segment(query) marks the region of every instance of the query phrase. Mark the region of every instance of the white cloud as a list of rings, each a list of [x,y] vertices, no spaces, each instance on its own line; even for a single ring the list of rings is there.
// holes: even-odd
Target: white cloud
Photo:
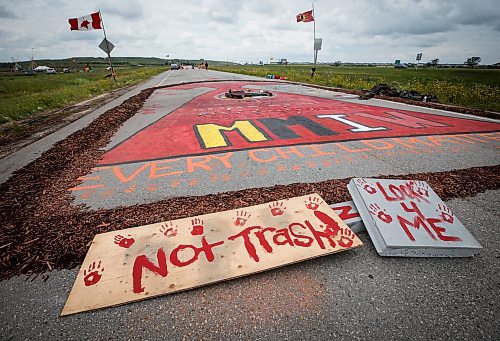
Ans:
[[[113,53],[118,56],[155,56],[164,58],[167,53],[174,58],[198,58],[240,61],[266,61],[271,57],[288,59],[292,61],[311,61],[312,55],[313,23],[295,23],[295,15],[310,9],[310,2],[299,0],[268,1],[264,0],[235,1],[231,0],[140,1],[136,0],[90,0],[83,2],[28,0],[21,1],[3,0],[0,9],[2,20],[0,59],[5,61],[16,55],[23,59],[30,54],[33,46],[37,58],[65,58],[73,56],[103,56],[97,46],[102,39],[102,31],[69,32],[68,18],[86,15],[101,9],[108,37],[117,46]],[[480,55],[484,63],[500,62],[500,7],[495,0],[478,0],[473,2],[462,0],[335,0],[316,0],[316,37],[323,37],[323,48],[319,55],[319,61],[391,62],[395,59],[412,62],[417,52],[424,52],[424,59],[439,58],[443,62],[462,63],[469,56]]]

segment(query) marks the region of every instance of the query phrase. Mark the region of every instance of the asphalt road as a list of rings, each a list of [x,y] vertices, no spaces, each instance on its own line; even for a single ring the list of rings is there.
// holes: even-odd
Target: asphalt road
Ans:
[[[500,191],[489,191],[470,198],[452,200],[446,203],[485,248],[475,258],[395,258],[378,256],[366,232],[359,234],[365,246],[357,249],[197,289],[131,304],[61,318],[59,315],[79,269],[52,272],[46,282],[39,277],[31,282],[20,276],[0,283],[0,334],[2,339],[344,339],[428,340],[469,339],[500,339],[500,229]],[[259,146],[258,152],[238,140],[224,150],[197,152],[162,147],[141,149],[141,130],[149,137],[163,132],[187,104],[195,124],[208,123],[200,120],[219,116],[207,113],[230,109],[245,119],[243,104],[222,104],[210,92],[218,86],[205,84],[194,88],[168,88],[160,95],[150,97],[142,112],[125,124],[107,147],[108,161],[97,165],[81,186],[104,185],[94,190],[73,190],[76,203],[84,203],[95,208],[150,202],[169,197],[216,193],[239,189],[348,177],[442,171],[500,164],[498,134],[475,131],[437,140],[410,130],[396,131],[398,137],[371,137],[368,144],[354,138],[289,145],[275,139],[268,145]],[[1,166],[2,179],[72,132],[84,126],[97,116],[147,87],[201,80],[228,80],[242,82],[256,78],[203,70],[181,70],[166,72],[141,85],[130,93],[2,161]],[[425,119],[445,120],[450,127],[453,118],[472,119],[462,115],[376,100],[360,102],[348,95],[294,85],[249,83],[243,86],[280,92],[274,101],[292,94],[312,103],[301,104],[302,110],[312,104],[328,110],[323,100],[336,100],[346,113],[363,105],[363,113],[372,110],[408,111],[426,114]],[[150,177],[152,162],[168,164],[172,176]],[[264,99],[258,99],[257,109],[262,111],[272,105]],[[210,93],[210,102],[198,103],[194,99]],[[493,122],[477,118],[464,125],[469,128],[478,122]],[[179,139],[186,139],[180,124],[175,131]],[[146,157],[150,149],[164,152]],[[110,154],[122,145],[126,152]],[[278,108],[293,104],[274,103]],[[204,162],[196,167],[192,162]]]

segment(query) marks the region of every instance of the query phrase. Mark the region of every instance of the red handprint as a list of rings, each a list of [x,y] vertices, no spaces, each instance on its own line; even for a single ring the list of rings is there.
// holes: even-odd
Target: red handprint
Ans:
[[[372,214],[377,216],[380,220],[388,224],[392,222],[393,220],[393,218],[389,215],[385,209],[381,209],[378,204],[370,204],[369,206],[369,210]]]
[[[442,221],[452,224],[454,222],[454,218],[453,214],[449,208],[443,204],[444,205],[440,205],[439,203],[437,213],[441,215]]]
[[[420,181],[414,183],[415,185],[415,192],[422,196],[424,196],[427,198],[429,198],[429,187],[427,184],[427,183]]]
[[[340,237],[337,241],[338,245],[345,248],[348,248],[352,246],[356,237],[356,236],[350,229],[346,228],[341,228],[339,232]]]
[[[269,205],[269,207],[271,210],[271,214],[274,216],[279,216],[283,214],[286,207],[283,207],[283,202],[273,202],[273,203]]]
[[[127,238],[121,235],[116,235],[114,238],[114,243],[121,247],[126,248],[128,248],[136,241],[132,238]],[[131,237],[130,233],[127,237]]]
[[[307,208],[313,210],[313,211],[318,209],[319,205],[324,202],[319,198],[317,197],[309,197],[309,201],[305,201],[306,204],[305,205]]]
[[[87,270],[84,270],[84,280],[85,286],[90,286],[95,284],[99,282],[102,276],[102,274],[101,274],[104,270],[104,268],[101,268],[101,262],[100,260],[96,268],[96,265],[94,261],[90,265],[89,263],[88,272],[87,274]]]
[[[194,235],[202,235],[204,230],[204,226],[203,225],[204,223],[202,219],[196,218],[192,220],[192,227],[191,234]]]
[[[161,224],[160,229],[159,231],[167,237],[173,237],[177,235],[177,226],[174,227],[172,223],[173,222],[168,222],[164,224]]]
[[[363,178],[360,178],[356,179],[357,184],[363,188],[367,193],[372,194],[376,193],[376,189],[364,179]]]
[[[237,211],[236,218],[234,224],[235,226],[239,226],[241,227],[245,225],[246,222],[250,217],[252,215],[245,211],[239,211],[238,213]]]

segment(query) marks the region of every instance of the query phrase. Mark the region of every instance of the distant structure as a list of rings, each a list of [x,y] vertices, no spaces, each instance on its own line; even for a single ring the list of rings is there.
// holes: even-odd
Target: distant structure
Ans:
[[[275,59],[272,57],[271,56],[269,63],[269,65],[288,65],[288,62],[286,58],[276,59]]]

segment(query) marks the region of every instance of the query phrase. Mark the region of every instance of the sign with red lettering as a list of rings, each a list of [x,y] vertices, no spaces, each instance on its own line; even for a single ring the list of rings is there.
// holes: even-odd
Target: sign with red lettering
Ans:
[[[392,109],[293,93],[273,91],[273,97],[257,97],[238,100],[225,98],[224,94],[230,90],[243,90],[253,86],[268,86],[273,83],[262,83],[222,82],[184,85],[156,90],[152,96],[155,100],[145,104],[149,112],[159,114],[160,119],[117,144],[105,153],[100,164],[105,165],[174,158],[243,150],[276,147],[381,138],[496,131],[500,130],[500,124],[477,119],[463,118]],[[198,96],[170,113],[164,113],[160,103],[163,96],[165,101],[170,101],[169,94],[175,93],[181,90],[194,91],[208,88],[209,91]]]
[[[349,191],[362,218],[365,226],[379,254],[383,256],[431,257],[466,257],[475,255],[482,247],[426,182],[420,181],[360,178],[356,178],[351,180],[348,186]]]
[[[111,306],[171,293],[250,274],[345,250],[362,245],[359,239],[318,194],[313,194],[245,208],[170,221],[100,234],[94,238],[61,315],[66,315]]]
[[[358,233],[364,231],[365,229],[363,222],[359,213],[353,201],[349,201],[345,202],[329,205],[348,226],[353,232]]]

